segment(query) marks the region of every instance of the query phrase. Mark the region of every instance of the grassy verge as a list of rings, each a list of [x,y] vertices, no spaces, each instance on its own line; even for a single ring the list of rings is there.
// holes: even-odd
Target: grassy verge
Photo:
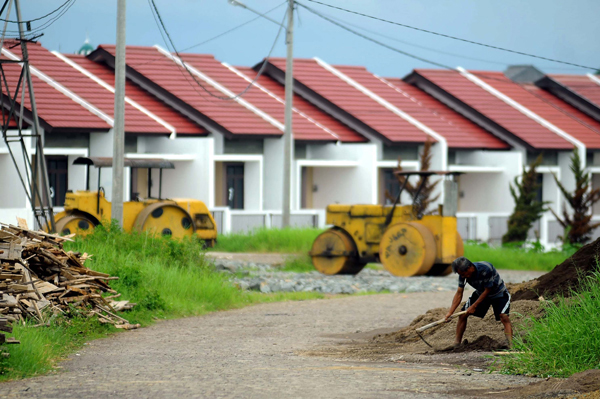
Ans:
[[[315,238],[323,231],[321,229],[259,229],[249,233],[220,236],[214,251],[232,252],[277,253],[300,253],[305,254],[309,252]],[[496,268],[503,269],[549,271],[555,266],[561,263],[575,252],[575,248],[564,251],[554,251],[544,252],[536,248],[532,249],[497,247],[492,247],[487,245],[468,242],[465,246],[465,256],[472,260],[477,261],[485,260],[491,262]],[[302,272],[314,270],[313,269],[307,256],[301,256],[299,259],[288,261],[283,270]]]
[[[315,238],[323,231],[319,229],[309,228],[290,228],[288,229],[258,229],[248,233],[219,236],[217,244],[212,250],[217,251],[229,252],[280,253],[300,253],[309,251]]]
[[[500,247],[491,247],[486,244],[466,243],[465,248],[465,256],[473,261],[487,261],[491,263],[498,269],[526,270],[545,271],[549,271],[569,257],[575,252],[574,248],[569,250],[563,251],[554,250],[554,251],[545,252],[520,248]]]
[[[516,374],[524,374],[538,376],[546,376],[567,377],[575,373],[600,367],[600,316],[598,312],[600,308],[600,273],[596,273],[585,281],[583,290],[569,299],[561,299],[557,303],[547,302],[546,317],[538,320],[530,319],[526,329],[527,333],[524,337],[515,339],[515,350],[523,352],[506,359],[504,366],[504,371]]]
[[[132,323],[139,323],[143,326],[151,324],[155,320],[199,315],[218,310],[237,308],[254,303],[321,298],[325,296],[317,293],[286,293],[268,294],[240,291],[228,282],[225,276],[212,270],[205,261],[197,241],[191,240],[180,242],[166,238],[149,236],[141,234],[125,234],[114,228],[109,229],[99,228],[90,236],[65,245],[66,249],[93,254],[93,259],[85,264],[92,269],[120,277],[118,281],[111,281],[111,287],[122,293],[122,298],[139,304],[130,311],[121,314]],[[21,341],[21,345],[3,346],[11,354],[10,358],[0,360],[2,372],[0,380],[28,377],[51,370],[56,362],[80,347],[88,340],[108,335],[119,330],[99,323],[94,319],[85,319],[74,313],[56,317],[51,327],[33,327],[16,325],[12,335]]]

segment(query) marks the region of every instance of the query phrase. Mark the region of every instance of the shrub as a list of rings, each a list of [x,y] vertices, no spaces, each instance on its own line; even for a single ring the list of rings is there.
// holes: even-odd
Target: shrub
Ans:
[[[525,336],[515,337],[515,348],[518,352],[506,360],[504,367],[505,371],[515,373],[539,376],[548,376],[567,377],[573,374],[589,369],[600,368],[600,316],[598,312],[600,308],[600,273],[597,272],[583,280],[579,293],[574,293],[570,299],[560,299],[556,302],[546,302],[546,316],[539,319],[529,319]]]

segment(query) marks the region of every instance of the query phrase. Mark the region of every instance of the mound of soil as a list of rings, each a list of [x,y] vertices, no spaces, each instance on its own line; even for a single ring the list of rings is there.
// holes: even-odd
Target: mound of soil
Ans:
[[[469,318],[464,338],[469,344],[449,349],[455,340],[456,320],[437,326],[421,333],[425,340],[433,346],[434,350],[441,351],[463,352],[470,351],[490,351],[506,348],[506,340],[502,323],[496,321],[492,309],[483,320],[475,317]],[[373,339],[373,343],[384,344],[389,343],[402,344],[401,352],[419,353],[429,349],[416,334],[415,329],[445,317],[448,308],[435,308],[414,319],[410,325],[392,333],[376,335]],[[524,317],[532,316],[539,317],[543,315],[543,310],[538,301],[523,300],[511,303],[511,319],[513,323]]]
[[[487,335],[482,335],[477,338],[474,342],[469,342],[466,339],[461,345],[457,346],[452,345],[442,349],[437,350],[441,352],[452,353],[460,353],[478,351],[492,351],[500,349],[508,349],[508,345],[505,339],[503,343],[491,338]]]
[[[600,238],[595,241],[586,245],[569,258],[549,272],[534,280],[518,285],[512,287],[512,301],[527,300],[536,300],[541,296],[547,299],[554,297],[558,295],[567,297],[571,295],[572,291],[577,291],[579,287],[581,279],[595,271],[598,271],[598,257],[600,254]]]

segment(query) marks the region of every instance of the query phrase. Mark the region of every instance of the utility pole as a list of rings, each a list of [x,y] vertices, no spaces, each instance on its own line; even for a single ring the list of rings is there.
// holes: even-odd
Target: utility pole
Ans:
[[[18,0],[15,0],[15,8],[17,17],[19,34],[22,56],[24,63],[23,67],[30,101],[30,109],[32,113],[32,126],[36,152],[34,158],[33,172],[31,178],[32,187],[31,204],[34,211],[35,218],[39,225],[38,228],[47,228],[49,232],[55,232],[55,225],[49,185],[46,161],[44,154],[44,137],[39,122],[31,74],[26,40],[24,34],[21,18],[20,4]],[[40,221],[44,219],[47,222],[45,227]],[[25,92],[24,87],[21,92]],[[7,13],[7,20],[9,16]]]
[[[288,19],[286,36],[287,50],[285,82],[285,125],[283,138],[284,142],[284,151],[283,186],[282,209],[282,228],[290,227],[291,193],[291,165],[293,161],[294,140],[292,131],[293,81],[293,20],[294,0],[288,0]]]
[[[125,73],[126,75],[125,52],[126,16],[126,0],[117,0],[117,24],[116,45],[115,68],[115,82],[114,121],[113,132],[114,136],[113,147],[112,181],[111,218],[117,220],[120,226],[123,227],[123,188],[124,150],[125,134],[124,130],[125,104]]]

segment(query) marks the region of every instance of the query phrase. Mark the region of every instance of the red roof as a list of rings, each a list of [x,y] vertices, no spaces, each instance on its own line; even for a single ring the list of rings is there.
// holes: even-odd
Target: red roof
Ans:
[[[337,67],[344,73],[403,111],[419,121],[445,138],[450,148],[510,149],[509,145],[449,108],[423,91],[397,78],[380,78],[365,70],[358,70],[354,68]]]
[[[590,77],[583,75],[548,75],[554,80],[565,86],[574,92],[600,107],[600,84],[593,81]]]
[[[501,72],[477,72],[477,76],[492,86],[560,129],[583,143],[588,149],[600,149],[600,124],[580,111],[556,97],[532,84],[516,84],[508,79]],[[573,144],[568,145],[572,148]]]
[[[53,129],[108,130],[112,127],[105,121],[42,80],[32,73],[32,81],[35,95],[38,114],[41,120],[47,124]],[[11,91],[11,95],[15,95],[12,91],[18,80],[21,69],[20,66],[13,64],[4,64],[3,66],[9,85]],[[43,49],[39,44],[34,44],[28,43],[28,50],[34,53],[36,49]],[[20,47],[15,47],[11,49],[4,49],[20,58]],[[31,109],[28,92],[26,90],[24,107]],[[17,101],[20,102],[20,94]],[[37,66],[34,61],[33,65]]]
[[[74,93],[106,114],[110,118],[114,118],[114,93],[108,90],[71,66],[49,51],[38,44],[28,47],[29,57],[32,65],[50,77],[55,81]],[[169,130],[146,114],[129,104],[125,102],[125,131],[129,133],[156,133],[169,134]]]
[[[569,142],[498,98],[469,80],[457,72],[448,70],[415,70],[416,73],[428,80],[446,92],[457,98],[513,134],[524,142],[537,149],[572,149],[573,145]],[[524,92],[528,97],[532,95],[519,86],[508,79],[501,72],[478,72],[476,76],[508,96],[514,95],[520,98]]]
[[[321,66],[314,59],[294,59],[294,78],[318,94],[371,127],[392,142],[408,142],[421,143],[432,138],[425,133],[341,79]],[[272,58],[268,62],[285,72],[285,58]],[[334,67],[347,72],[352,69],[358,73],[363,72],[370,74],[364,67]]]
[[[533,85],[528,84],[524,85],[520,93],[511,97],[551,123],[583,143],[589,149],[600,149],[600,123],[575,107],[548,92]]]
[[[298,95],[294,95],[293,102],[294,111],[293,118],[293,130],[295,140],[315,141],[366,142],[365,138],[340,122],[336,119],[322,111]],[[284,116],[285,87],[273,79],[263,74],[257,81],[259,85],[270,93],[270,95],[261,91],[260,99],[254,87],[245,94],[244,98],[283,123]],[[234,67],[250,79],[254,79],[258,73],[251,68],[247,67]],[[241,85],[237,85],[236,90],[244,89]]]
[[[215,122],[233,134],[261,136],[282,136],[282,131],[256,114],[234,100],[222,100],[209,95],[188,73],[184,68],[179,66],[171,59],[161,53],[155,47],[133,46],[127,46],[126,52],[127,65],[157,85]],[[212,73],[214,75],[223,68],[219,62],[209,55],[194,55],[194,62],[203,63],[208,73],[211,67],[216,68]],[[195,78],[209,91],[215,95],[222,97],[226,95],[199,78]],[[115,51],[115,45],[103,45],[98,47],[114,55]]]
[[[129,80],[126,81],[126,96],[162,120],[176,129],[177,134],[207,134],[206,130],[141,88]],[[114,70],[106,65],[94,62],[81,55],[64,55],[69,59],[85,69],[112,87],[115,79]],[[148,124],[149,129],[155,128],[155,124]],[[163,132],[169,130],[162,126]]]
[[[240,93],[246,89],[256,74],[251,68],[245,68],[243,72],[233,67],[229,67],[210,56],[194,54],[181,54],[184,61],[190,65],[225,87],[233,93]],[[284,122],[284,111],[285,107],[284,96],[277,98],[271,93],[267,92],[265,87],[260,88],[253,86],[243,94],[241,98],[276,120],[283,126]],[[294,112],[293,119],[294,139],[308,141],[337,141],[342,139],[338,134],[319,125],[302,113]],[[352,141],[365,141],[362,137],[339,123],[335,126],[340,129],[340,134]],[[271,88],[275,87],[278,91],[282,89],[280,85],[274,82],[270,78],[261,76],[259,84],[268,84]],[[312,113],[319,112],[315,107]],[[241,77],[238,73],[245,75]]]

